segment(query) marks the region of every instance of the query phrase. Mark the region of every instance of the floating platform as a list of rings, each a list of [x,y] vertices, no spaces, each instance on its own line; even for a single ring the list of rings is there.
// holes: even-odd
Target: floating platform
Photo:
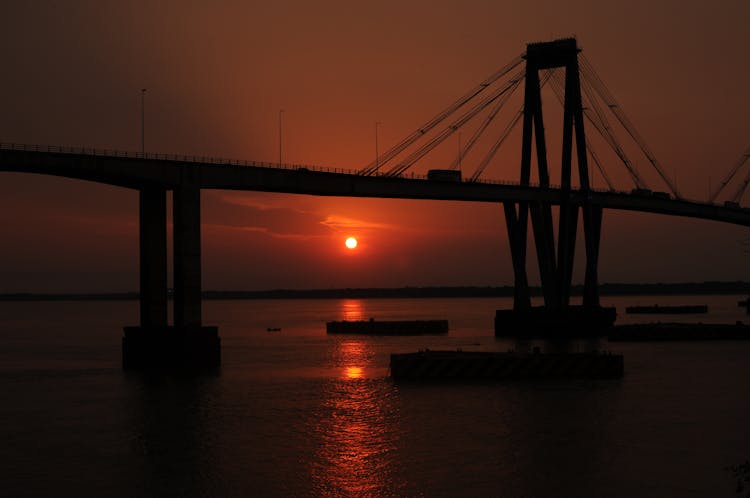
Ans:
[[[656,323],[619,325],[612,328],[608,337],[608,341],[683,341],[706,340],[750,340],[750,326],[738,322],[734,324],[724,324]]]
[[[708,305],[679,305],[667,306],[653,305],[651,306],[634,306],[626,307],[626,313],[629,314],[704,314],[708,312]]]
[[[390,365],[391,377],[395,380],[456,380],[479,379],[501,380],[540,379],[571,379],[575,378],[596,379],[621,378],[624,373],[624,360],[623,355],[595,353],[563,353],[559,354],[539,353],[528,354],[493,352],[434,351],[425,350],[415,353],[391,354]]]
[[[609,329],[614,324],[616,317],[616,307],[596,307],[570,306],[563,310],[550,310],[545,307],[534,307],[524,310],[497,310],[495,317],[495,333],[496,337],[533,338],[564,338],[587,337],[599,337],[607,335]]]
[[[432,335],[447,334],[449,329],[448,320],[419,320],[397,321],[379,321],[371,319],[366,321],[337,321],[327,322],[326,326],[328,334],[353,334],[376,335],[393,335],[397,336],[420,335]]]

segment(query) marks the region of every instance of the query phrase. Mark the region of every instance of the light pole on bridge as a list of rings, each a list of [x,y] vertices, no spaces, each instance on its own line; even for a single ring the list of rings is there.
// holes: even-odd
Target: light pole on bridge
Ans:
[[[142,88],[141,91],[141,135],[142,155],[145,156],[145,98],[146,88]]]
[[[375,176],[377,176],[379,172],[379,159],[378,138],[378,129],[379,127],[382,123],[378,121],[375,124],[375,159],[376,165]]]
[[[459,171],[462,171],[462,157],[461,136],[461,132],[458,132],[458,163]]]
[[[282,161],[282,116],[285,111],[284,109],[280,109],[279,112],[278,124],[279,128],[278,132],[279,134],[279,164],[281,167]]]

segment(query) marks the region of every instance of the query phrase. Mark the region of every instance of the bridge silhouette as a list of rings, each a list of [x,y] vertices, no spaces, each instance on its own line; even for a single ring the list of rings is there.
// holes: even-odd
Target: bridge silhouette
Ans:
[[[217,329],[202,324],[200,198],[202,189],[241,190],[331,196],[445,200],[503,203],[515,280],[514,311],[526,318],[531,310],[526,255],[530,218],[545,306],[536,312],[561,320],[568,316],[572,273],[579,214],[582,219],[586,263],[582,312],[572,315],[575,319],[599,312],[598,263],[603,209],[624,210],[704,219],[750,227],[750,210],[739,205],[747,180],[730,201],[720,204],[712,202],[750,156],[747,151],[707,203],[682,198],[645,145],[643,150],[672,193],[650,191],[614,137],[607,140],[632,177],[635,189],[615,190],[603,170],[609,189],[591,187],[588,157],[601,167],[587,141],[584,129],[585,119],[600,131],[610,129],[601,116],[592,118],[593,101],[583,99],[590,87],[580,82],[579,51],[575,38],[529,44],[525,54],[510,63],[364,169],[353,171],[298,165],[225,160],[212,158],[0,143],[0,170],[60,176],[138,190],[140,211],[140,325],[125,328],[123,340],[123,366],[128,367],[167,364],[190,366],[214,366],[220,363],[220,342]],[[521,121],[523,127],[520,182],[494,181],[479,178],[489,160],[483,161],[474,175],[467,179],[443,173],[455,170],[456,164],[427,177],[408,172],[412,165],[484,109],[490,108],[493,119],[507,94],[525,81],[524,105],[498,142],[504,141],[510,128]],[[560,185],[551,185],[540,92],[546,82],[558,83],[558,95],[564,107]],[[525,59],[525,68],[496,89],[411,154],[405,151],[431,130],[516,68]],[[173,192],[173,325],[168,325],[167,242],[167,191]],[[531,183],[533,154],[536,153],[537,183]],[[410,155],[386,170],[387,164],[403,152]],[[618,107],[609,93],[604,104],[617,111]],[[550,71],[565,68],[564,83]],[[477,142],[473,136],[460,153],[466,153]],[[579,184],[572,183],[574,153]],[[557,241],[553,225],[553,205],[557,211]],[[636,131],[627,131],[642,142]]]

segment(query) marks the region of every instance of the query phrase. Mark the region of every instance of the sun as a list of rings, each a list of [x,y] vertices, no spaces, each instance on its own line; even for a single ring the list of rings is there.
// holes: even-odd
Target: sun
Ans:
[[[346,239],[345,244],[347,248],[351,250],[355,249],[358,245],[358,240],[354,237],[350,237]]]

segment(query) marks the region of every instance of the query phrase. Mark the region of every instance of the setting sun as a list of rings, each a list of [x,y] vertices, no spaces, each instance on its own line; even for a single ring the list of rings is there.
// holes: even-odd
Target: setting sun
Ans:
[[[356,248],[358,244],[358,243],[357,239],[353,237],[350,237],[346,239],[345,244],[347,248],[351,250]]]

